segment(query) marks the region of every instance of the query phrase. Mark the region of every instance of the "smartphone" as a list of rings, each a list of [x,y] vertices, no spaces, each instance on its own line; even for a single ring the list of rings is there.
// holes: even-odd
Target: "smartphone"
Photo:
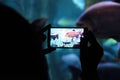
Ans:
[[[83,34],[85,29],[82,27],[52,27],[49,29],[48,36],[49,34],[49,38],[48,41],[49,39],[48,44],[49,42],[48,46],[50,47],[61,48],[79,48],[80,42],[81,41],[80,38],[83,37],[84,37]]]

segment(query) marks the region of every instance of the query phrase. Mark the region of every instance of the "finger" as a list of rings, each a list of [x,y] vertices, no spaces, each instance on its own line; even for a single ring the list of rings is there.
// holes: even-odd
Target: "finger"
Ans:
[[[56,48],[53,48],[52,47],[45,49],[41,50],[42,55],[43,54],[47,54],[51,52],[56,50]]]
[[[98,45],[98,43],[95,36],[94,36],[93,32],[89,31],[88,32],[88,41],[89,41],[91,45]]]
[[[88,32],[87,33],[88,29],[86,28],[85,27],[84,32],[82,35],[84,37],[81,37],[80,45],[80,49],[82,49],[83,47],[83,49],[87,48],[88,42],[88,36],[87,38]]]
[[[40,32],[42,32],[42,33],[48,30],[51,26],[51,24],[48,24],[48,25],[41,29]]]
[[[96,38],[92,32],[90,31],[88,31],[88,40],[91,46],[89,47],[93,48],[90,50],[93,50],[95,52],[101,53],[102,56],[103,52],[103,49],[99,43],[97,42]]]
[[[32,25],[35,26],[42,28],[45,24],[47,20],[46,18],[39,18],[41,19],[37,19],[32,22]]]
[[[46,23],[47,19],[45,18],[41,18],[40,21],[40,22],[41,25],[39,26],[43,27]]]

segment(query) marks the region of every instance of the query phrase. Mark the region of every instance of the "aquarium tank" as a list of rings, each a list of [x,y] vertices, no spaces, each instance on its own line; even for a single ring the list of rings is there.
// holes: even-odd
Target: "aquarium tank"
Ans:
[[[22,15],[25,19],[29,21],[29,23],[32,23],[34,20],[42,18],[46,18],[47,20],[46,25],[49,24],[50,24],[54,27],[76,27],[76,21],[81,14],[85,11],[85,9],[94,4],[98,2],[105,1],[112,1],[110,0],[0,0],[0,2],[14,9]],[[78,49],[74,49],[70,48],[66,49],[62,48],[57,48],[56,51],[51,52],[51,53],[46,55],[46,60],[47,58],[49,68],[49,72],[50,80],[72,80],[74,74],[77,74],[74,76],[78,79],[76,80],[80,80],[80,78],[79,76],[81,71],[80,60],[79,61],[80,50]],[[107,38],[109,39],[98,39],[99,42],[104,49],[104,55],[103,59],[104,59],[109,62],[113,60],[117,57],[118,53],[117,55],[118,44],[116,40],[112,38]],[[75,69],[74,71],[69,68],[69,66],[73,66]],[[119,64],[119,68],[120,66],[120,61],[115,63],[115,64]],[[46,47],[47,43],[44,43],[44,47]],[[120,73],[116,73],[119,74],[120,74]]]

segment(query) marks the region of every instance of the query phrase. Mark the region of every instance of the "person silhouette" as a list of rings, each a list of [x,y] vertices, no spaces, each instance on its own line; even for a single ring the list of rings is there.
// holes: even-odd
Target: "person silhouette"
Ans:
[[[39,45],[35,44],[39,42],[37,42],[38,37],[42,36],[42,34],[38,36],[35,32],[35,31],[32,26],[26,19],[13,9],[1,3],[0,4],[0,12],[1,10],[0,16],[0,20],[1,32],[0,37],[1,35],[0,48],[1,46],[0,54],[0,58],[1,68],[0,70],[1,78],[34,78],[36,80],[48,80],[44,78],[49,76],[44,74],[46,70],[44,70],[45,65],[48,65],[45,63],[44,65],[44,60],[42,56],[43,56],[48,53],[55,50],[56,49],[51,48],[45,49],[44,50],[37,46]],[[46,28],[45,29],[41,29],[44,33],[44,30],[46,30]],[[42,41],[41,44],[42,46]]]
[[[82,72],[81,76],[82,80],[99,80],[99,77],[97,72],[97,68],[100,61],[103,55],[103,49],[99,44],[96,39],[93,33],[92,32],[87,30],[87,28],[84,29],[86,29],[83,35],[84,37],[85,38],[81,37],[80,48],[80,58],[81,64]]]

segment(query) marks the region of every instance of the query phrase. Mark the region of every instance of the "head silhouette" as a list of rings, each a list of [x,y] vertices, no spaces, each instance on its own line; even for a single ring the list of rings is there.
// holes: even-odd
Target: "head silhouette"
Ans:
[[[1,70],[2,75],[24,75],[33,74],[38,70],[34,70],[37,69],[36,65],[37,59],[36,54],[37,56],[37,51],[35,45],[34,46],[33,32],[31,28],[30,29],[30,25],[27,20],[25,20],[23,16],[22,16],[13,9],[9,7],[2,4],[0,4],[0,25],[1,39],[0,44],[1,50],[0,54]]]

